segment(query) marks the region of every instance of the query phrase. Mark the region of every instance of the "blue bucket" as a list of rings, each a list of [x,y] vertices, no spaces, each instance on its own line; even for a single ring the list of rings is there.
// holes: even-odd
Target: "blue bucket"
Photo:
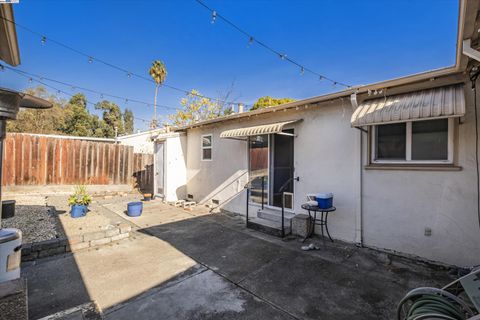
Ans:
[[[85,216],[87,212],[87,206],[83,205],[72,205],[70,214],[72,218],[79,218]]]
[[[327,209],[332,207],[333,205],[333,193],[320,193],[316,195],[316,200],[318,203],[318,207],[322,209]]]
[[[127,215],[131,217],[137,217],[141,215],[143,210],[143,203],[141,202],[131,202],[127,204]]]

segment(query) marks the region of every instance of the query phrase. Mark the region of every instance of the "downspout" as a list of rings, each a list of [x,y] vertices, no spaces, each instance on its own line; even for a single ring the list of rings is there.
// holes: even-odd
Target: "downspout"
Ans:
[[[358,179],[358,190],[357,205],[355,221],[356,222],[355,229],[355,241],[358,246],[363,247],[363,134],[362,134],[364,130],[358,127],[359,131],[359,137],[358,144],[359,142],[358,168],[359,172]],[[353,111],[355,111],[358,107],[357,95],[356,92],[350,95],[350,100]]]

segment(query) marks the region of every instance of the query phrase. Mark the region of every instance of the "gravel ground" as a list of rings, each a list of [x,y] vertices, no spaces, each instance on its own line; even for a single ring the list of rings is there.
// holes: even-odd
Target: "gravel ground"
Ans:
[[[2,219],[2,228],[17,228],[23,231],[23,243],[27,243],[43,241],[60,237],[64,237],[64,233],[57,215],[54,210],[49,207],[37,205],[17,205],[15,208],[15,216],[7,219]]]

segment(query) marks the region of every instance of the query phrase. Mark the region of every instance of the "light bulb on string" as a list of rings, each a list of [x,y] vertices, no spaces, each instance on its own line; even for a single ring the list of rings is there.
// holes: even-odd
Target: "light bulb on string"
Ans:
[[[285,60],[286,56],[286,54],[279,54],[280,59]]]
[[[93,58],[91,57],[88,58],[88,63],[91,64],[93,63]]]
[[[335,80],[333,83],[334,88],[337,84],[337,82]]]
[[[29,83],[32,83],[33,81],[32,77],[31,79],[30,77],[28,80]]]
[[[128,74],[127,72],[127,77],[130,78],[131,78],[132,74],[129,72]]]
[[[216,11],[212,11],[211,20],[211,24],[214,24],[216,20],[217,15]]]
[[[104,95],[102,93],[100,96],[101,99],[104,99]]]
[[[324,78],[321,74],[319,77],[319,81],[322,81]]]
[[[250,35],[247,47],[251,47],[249,46],[253,45],[254,41],[254,38],[251,36]]]
[[[46,43],[47,38],[44,36],[42,36],[41,40],[41,44],[43,45],[47,44]]]
[[[303,66],[301,68],[300,74],[303,76],[305,72],[305,70]]]

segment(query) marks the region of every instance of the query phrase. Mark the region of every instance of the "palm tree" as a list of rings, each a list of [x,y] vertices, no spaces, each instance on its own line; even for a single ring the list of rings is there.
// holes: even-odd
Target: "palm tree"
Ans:
[[[154,118],[152,122],[152,128],[156,128],[157,126],[157,115],[156,111],[157,103],[157,99],[158,89],[161,84],[165,81],[167,74],[166,66],[163,62],[159,60],[155,60],[152,64],[151,68],[149,69],[149,73],[154,81],[155,83],[154,109]]]

